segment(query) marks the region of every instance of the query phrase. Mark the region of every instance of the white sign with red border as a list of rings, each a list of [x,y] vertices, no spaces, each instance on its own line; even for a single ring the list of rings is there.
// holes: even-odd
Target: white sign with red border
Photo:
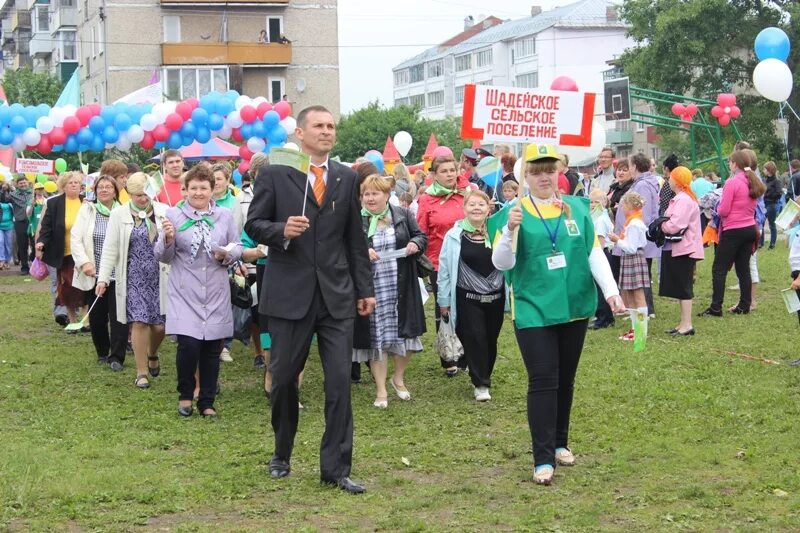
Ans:
[[[54,161],[50,160],[16,158],[16,172],[21,173],[50,174],[55,174]]]
[[[540,143],[564,146],[591,146],[592,128],[596,94],[565,91],[532,91],[528,89],[467,84],[464,90],[464,103],[461,138],[490,142]]]

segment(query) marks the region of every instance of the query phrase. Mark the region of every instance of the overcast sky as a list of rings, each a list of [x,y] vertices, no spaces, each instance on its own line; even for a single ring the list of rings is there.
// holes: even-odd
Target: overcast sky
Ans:
[[[375,99],[388,106],[392,104],[392,67],[432,46],[436,45],[463,31],[464,18],[470,14],[478,21],[490,15],[503,19],[513,19],[530,16],[531,5],[540,5],[544,11],[571,3],[575,0],[493,0],[489,2],[476,0],[338,0],[340,61],[341,111],[346,113],[364,106]]]

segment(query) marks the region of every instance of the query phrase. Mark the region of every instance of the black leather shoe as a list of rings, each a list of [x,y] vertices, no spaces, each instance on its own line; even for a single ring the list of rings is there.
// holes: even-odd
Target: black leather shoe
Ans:
[[[695,335],[695,330],[696,329],[692,328],[684,332],[682,332],[676,329],[673,333],[670,334],[673,336],[691,336]]]
[[[180,416],[185,417],[190,417],[193,413],[193,409],[191,405],[187,406],[178,406],[177,410]]]
[[[160,362],[159,355],[158,354],[147,357],[148,361],[159,362],[158,366],[154,367],[150,367],[148,363],[148,370],[151,376],[155,378],[159,376],[160,372]]]
[[[673,329],[666,330],[665,333],[671,335],[677,334],[678,330],[677,328],[671,328]]]
[[[590,330],[594,330],[605,329],[615,324],[613,322],[605,323],[601,323],[596,321],[592,323],[588,326],[589,331]]]
[[[289,462],[284,460],[274,457],[270,460],[269,467],[269,472],[271,477],[276,479],[281,478],[287,477],[290,473],[290,467]]]
[[[337,480],[329,480],[323,479],[320,481],[324,484],[335,485],[340,489],[351,494],[358,494],[365,493],[366,491],[365,487],[354,482],[348,477],[343,477]]]
[[[714,308],[710,307],[705,310],[697,315],[698,317],[711,316],[715,317],[719,317],[723,316],[722,311],[720,310],[712,309]]]
[[[737,305],[731,309],[730,310],[731,313],[736,314],[749,314],[749,309],[744,309]]]

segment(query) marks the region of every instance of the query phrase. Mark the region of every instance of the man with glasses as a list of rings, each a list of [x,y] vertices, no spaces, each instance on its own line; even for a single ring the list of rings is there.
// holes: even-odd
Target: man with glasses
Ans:
[[[601,151],[598,157],[598,172],[593,178],[591,184],[591,189],[598,188],[604,191],[603,192],[608,193],[611,185],[615,180],[615,175],[613,163],[615,152],[611,147],[604,147]],[[588,197],[589,190],[586,194]]]

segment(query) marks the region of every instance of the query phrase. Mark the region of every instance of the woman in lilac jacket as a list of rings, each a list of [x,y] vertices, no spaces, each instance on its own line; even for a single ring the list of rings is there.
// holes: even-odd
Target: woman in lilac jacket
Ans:
[[[677,234],[684,231],[681,241],[667,241],[662,250],[659,296],[678,299],[680,303],[680,324],[666,332],[671,335],[694,335],[695,331],[692,324],[693,281],[696,261],[704,259],[704,252],[700,227],[700,213],[696,197],[691,188],[692,174],[688,168],[680,166],[671,171],[668,185],[676,195],[670,201],[665,213],[668,218],[661,226],[665,234]]]
[[[199,369],[200,393],[196,408],[201,415],[215,417],[214,401],[223,339],[233,335],[233,324],[227,266],[241,256],[242,248],[238,240],[239,233],[231,211],[217,206],[212,200],[214,177],[207,165],[197,165],[184,175],[184,186],[187,192],[186,202],[168,210],[155,249],[157,260],[171,265],[168,281],[168,293],[166,334],[177,336],[177,363],[179,402],[178,411],[181,416],[191,416],[193,395],[195,387],[195,368]]]

